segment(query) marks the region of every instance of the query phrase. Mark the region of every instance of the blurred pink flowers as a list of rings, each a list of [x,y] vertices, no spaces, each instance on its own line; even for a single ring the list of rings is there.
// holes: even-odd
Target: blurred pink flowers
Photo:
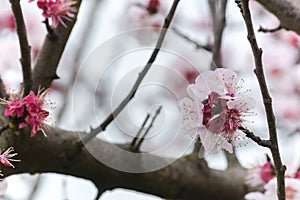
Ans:
[[[276,185],[276,178],[275,178],[270,181],[264,187],[265,191],[263,193],[261,192],[252,192],[246,195],[245,198],[247,200],[275,200],[279,198],[277,198]],[[299,191],[300,185],[300,181],[299,179],[291,178],[286,178],[285,181],[285,185],[286,199],[289,200],[299,200],[300,198],[300,189]]]
[[[230,69],[216,69],[218,70],[203,72],[196,79],[195,84],[192,84],[187,87],[187,91],[190,97],[186,97],[179,102],[182,111],[183,119],[183,131],[193,136],[199,135],[206,152],[215,152],[221,149],[226,150],[231,153],[233,152],[232,142],[239,140],[242,135],[245,135],[237,129],[245,120],[242,118],[251,112],[248,111],[254,107],[254,100],[251,98],[240,93],[243,81],[239,79],[238,75]]]
[[[272,179],[275,177],[275,170],[274,166],[271,162],[269,157],[267,157],[267,162],[264,162],[266,163],[254,167],[249,170],[247,175],[246,178],[246,183],[252,187],[260,186],[266,184]]]
[[[37,6],[43,11],[42,15],[47,19],[51,19],[52,25],[53,27],[57,27],[59,23],[60,23],[66,27],[66,25],[63,20],[63,19],[70,20],[74,17],[74,12],[76,12],[76,9],[72,6],[74,6],[76,2],[69,0],[37,0]],[[29,0],[29,2],[32,2],[36,0],[34,0]]]
[[[35,135],[39,130],[43,131],[44,122],[47,117],[48,117],[49,113],[49,112],[41,108],[44,106],[44,100],[46,93],[47,92],[39,93],[36,95],[31,91],[30,90],[30,94],[23,98],[19,97],[15,95],[10,95],[10,96],[9,100],[2,100],[2,103],[6,105],[5,114],[5,116],[9,116],[12,120],[12,124],[18,123],[20,129],[28,125],[31,127],[31,137],[35,136]]]

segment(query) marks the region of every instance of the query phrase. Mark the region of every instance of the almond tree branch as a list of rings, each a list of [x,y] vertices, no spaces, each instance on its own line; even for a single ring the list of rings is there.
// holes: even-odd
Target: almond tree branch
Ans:
[[[53,33],[48,33],[46,37],[42,48],[39,54],[35,65],[33,71],[33,89],[35,92],[40,88],[45,89],[50,87],[52,81],[59,78],[56,72],[60,60],[64,51],[65,47],[77,18],[78,12],[81,4],[81,0],[76,0],[77,2],[76,6],[77,10],[74,17],[71,21],[67,21],[63,22],[67,25],[67,28],[60,24],[57,28],[53,29]],[[55,37],[52,36],[55,35]]]
[[[31,47],[29,45],[27,37],[27,33],[25,24],[22,10],[20,4],[20,0],[10,0],[12,10],[14,15],[16,26],[16,30],[18,35],[21,54],[20,62],[22,67],[23,79],[24,91],[24,95],[28,95],[30,91],[32,86],[32,81],[31,60],[31,55],[30,51]]]
[[[94,129],[92,129],[88,135],[77,142],[78,147],[82,147],[89,142],[95,137],[97,136],[97,134],[105,130],[106,128],[114,119],[126,106],[135,95],[136,92],[139,86],[149,70],[156,59],[157,56],[163,43],[164,39],[169,28],[178,5],[180,0],[174,0],[173,4],[166,18],[162,29],[161,30],[158,41],[157,42],[152,54],[143,70],[140,72],[138,77],[130,92],[129,93],[124,99],[113,111],[102,123],[102,124]]]
[[[268,126],[269,132],[269,140],[270,144],[269,148],[271,152],[274,161],[275,169],[277,180],[277,195],[279,200],[285,200],[285,176],[284,176],[286,168],[282,163],[278,145],[276,125],[275,118],[272,106],[272,99],[269,93],[264,74],[262,59],[262,49],[259,48],[257,42],[253,27],[250,10],[249,9],[249,0],[236,0],[240,8],[247,28],[248,34],[248,39],[251,46],[253,55],[255,62],[255,73],[257,77],[259,83],[262,96],[267,117]]]
[[[296,31],[299,35],[300,33],[300,1],[298,0],[283,0],[285,1],[279,0],[256,0],[260,3],[268,10],[276,16],[280,21],[281,26],[286,29]]]
[[[42,134],[38,134],[33,138],[29,138],[30,128],[20,130],[15,130],[10,129],[4,132],[0,137],[0,147],[14,146],[16,152],[18,152],[18,157],[22,162],[15,163],[15,168],[3,168],[3,173],[7,176],[15,174],[26,173],[34,174],[37,173],[56,173],[74,176],[92,181],[98,188],[101,187],[101,191],[112,190],[116,188],[123,188],[151,194],[164,198],[182,200],[206,199],[221,200],[238,200],[243,199],[244,194],[248,192],[243,182],[247,170],[237,167],[225,172],[206,168],[195,158],[190,156],[185,156],[180,158],[170,165],[156,171],[145,173],[128,173],[116,170],[107,166],[99,161],[84,148],[74,158],[72,153],[78,150],[77,146],[73,145],[79,138],[86,134],[66,131],[56,128],[50,128],[47,132],[48,137],[46,139]],[[115,151],[113,145],[96,138],[89,143],[89,146],[95,148],[95,153],[102,155],[113,155],[110,159],[115,159],[124,163],[130,162],[118,152]],[[151,159],[154,163],[158,160],[167,160],[169,159],[152,155]],[[140,162],[131,163],[135,165],[145,166],[144,159],[142,156]]]
[[[187,41],[195,45],[196,49],[205,49],[207,51],[212,51],[212,49],[211,45],[207,44],[208,45],[203,45],[199,43],[184,33],[178,29],[174,27],[171,29],[178,35],[183,38]]]

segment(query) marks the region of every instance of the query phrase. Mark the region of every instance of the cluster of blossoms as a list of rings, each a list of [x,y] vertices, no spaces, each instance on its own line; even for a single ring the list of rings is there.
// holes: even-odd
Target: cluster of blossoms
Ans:
[[[76,10],[74,6],[76,2],[69,0],[37,0],[37,6],[44,12],[42,14],[45,19],[51,19],[53,27],[57,27],[59,23],[60,23],[65,26],[66,26],[63,20],[63,19],[70,20],[74,17],[74,12],[75,14]],[[36,1],[36,0],[29,0],[29,2],[33,2]]]
[[[267,156],[267,161],[263,164],[257,166],[249,170],[246,178],[246,182],[249,186],[254,187],[264,187],[264,192],[254,192],[248,193],[245,197],[246,200],[264,200],[277,199],[277,185],[275,173],[275,169],[273,164]],[[285,178],[285,184],[286,200],[300,200],[300,172],[298,167],[298,170],[289,173]]]
[[[244,135],[242,131],[238,130],[244,121],[243,117],[250,113],[249,111],[254,107],[254,100],[251,98],[240,93],[243,81],[239,79],[238,75],[230,69],[216,69],[218,70],[203,72],[196,79],[195,84],[192,84],[187,87],[187,92],[190,97],[185,97],[179,101],[183,117],[183,131],[193,136],[199,135],[203,146],[207,153],[216,151],[222,149],[226,150],[231,153],[233,152],[233,141],[238,141]]]
[[[2,100],[2,103],[6,105],[6,107],[4,115],[10,117],[11,119],[10,128],[14,128],[16,124],[17,124],[19,128],[22,128],[28,125],[31,127],[31,137],[35,136],[36,132],[40,130],[45,134],[43,130],[44,124],[45,119],[49,116],[49,112],[43,109],[44,101],[45,103],[44,97],[45,99],[46,92],[36,94],[35,96],[34,92],[30,91],[30,94],[23,98],[20,97],[16,95],[10,95],[9,100]]]

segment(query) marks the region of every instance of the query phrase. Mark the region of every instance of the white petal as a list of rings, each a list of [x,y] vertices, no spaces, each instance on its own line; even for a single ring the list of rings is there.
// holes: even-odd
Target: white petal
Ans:
[[[229,86],[230,89],[234,91],[236,86],[237,86],[240,79],[239,80],[238,74],[233,71],[234,70],[222,68],[219,68],[215,70],[218,74],[220,78],[222,83],[223,83],[224,87],[227,86]]]
[[[212,91],[219,93],[221,96],[224,92],[224,87],[218,74],[214,71],[208,71],[201,73],[196,80],[196,84],[200,89],[200,86],[202,86],[201,88],[205,87],[202,85],[205,85],[208,89],[209,93],[214,92]]]
[[[200,132],[200,138],[203,146],[205,150],[205,155],[203,156],[206,156],[211,153],[215,153],[219,151],[220,149],[220,145],[219,147],[217,142],[218,140],[217,134],[212,133],[209,131],[205,129],[202,129],[204,130]]]
[[[197,128],[202,122],[202,112],[199,111],[199,106],[194,103],[192,99],[186,97],[186,98],[181,99],[179,102],[180,107],[182,116],[182,129],[185,133],[189,135],[194,136],[197,134]]]
[[[229,153],[233,153],[233,148],[232,144],[227,141],[226,139],[223,139],[221,145],[222,149],[223,149],[229,152]]]
[[[246,200],[265,200],[266,199],[262,193],[258,192],[253,192],[246,194],[245,197]]]

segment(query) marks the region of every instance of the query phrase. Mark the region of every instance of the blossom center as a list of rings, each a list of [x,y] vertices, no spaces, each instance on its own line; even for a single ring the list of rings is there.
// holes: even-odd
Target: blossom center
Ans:
[[[202,111],[203,116],[202,125],[207,126],[205,127],[214,133],[220,133],[222,132],[228,134],[233,134],[243,122],[240,112],[236,109],[229,109],[226,103],[228,100],[220,98],[219,94],[215,92],[211,92],[206,100],[202,102],[204,105]]]

